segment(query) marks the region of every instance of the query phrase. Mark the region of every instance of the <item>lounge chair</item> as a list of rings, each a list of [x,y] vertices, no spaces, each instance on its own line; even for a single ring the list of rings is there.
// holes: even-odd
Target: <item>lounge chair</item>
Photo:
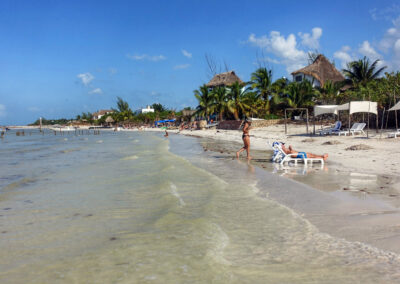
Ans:
[[[334,132],[334,134],[338,134],[339,136],[343,135],[347,136],[347,134],[351,133],[352,135],[353,136],[358,133],[366,135],[367,134],[363,131],[364,127],[365,129],[366,123],[354,123],[350,130],[344,130],[336,132]]]
[[[330,135],[335,132],[340,131],[340,129],[342,125],[341,121],[336,121],[333,127],[326,128],[322,129],[319,131],[319,135],[325,135],[329,134]]]
[[[299,159],[298,154],[287,154],[283,151],[282,146],[280,142],[274,142],[269,146],[271,146],[274,152],[272,159],[273,162],[279,162],[282,166],[285,162],[286,163],[294,162],[296,166],[298,162],[302,162],[306,165],[310,162],[311,166],[313,162],[320,162],[322,166],[323,164],[324,166],[324,160],[321,158],[306,158],[302,157],[300,158]]]
[[[388,133],[388,138],[397,138],[399,136],[400,138],[400,129],[397,129],[397,132],[392,132]]]
[[[217,127],[219,123],[220,122],[216,122],[214,123],[208,124],[204,127],[206,128],[210,128]]]

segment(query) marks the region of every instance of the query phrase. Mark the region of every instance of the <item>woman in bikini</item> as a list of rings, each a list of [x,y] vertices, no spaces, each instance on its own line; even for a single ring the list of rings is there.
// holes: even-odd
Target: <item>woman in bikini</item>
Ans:
[[[246,119],[244,123],[243,130],[242,138],[244,145],[236,154],[236,157],[239,158],[240,153],[246,150],[247,154],[247,159],[249,160],[251,159],[250,154],[250,136],[249,132],[250,130],[251,122]]]

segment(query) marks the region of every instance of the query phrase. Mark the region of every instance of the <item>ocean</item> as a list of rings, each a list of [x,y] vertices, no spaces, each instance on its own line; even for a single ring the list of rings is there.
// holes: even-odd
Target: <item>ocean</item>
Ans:
[[[313,190],[243,162],[204,151],[200,139],[171,134],[165,139],[162,132],[103,132],[99,135],[54,134],[47,132],[43,135],[36,130],[25,130],[25,136],[16,136],[13,129],[0,142],[0,283],[356,283],[391,283],[400,281],[400,259],[397,254],[383,251],[361,242],[352,242],[323,233],[296,210],[276,201],[294,199],[299,207],[306,206],[316,211],[329,202],[321,193],[317,200],[312,200]],[[302,194],[290,194],[295,186]]]

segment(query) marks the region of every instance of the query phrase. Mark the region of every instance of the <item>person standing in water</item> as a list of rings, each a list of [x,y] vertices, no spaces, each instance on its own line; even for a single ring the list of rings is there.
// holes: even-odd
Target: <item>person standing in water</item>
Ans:
[[[246,150],[247,154],[247,159],[249,160],[251,159],[250,154],[250,137],[249,130],[250,132],[251,121],[249,121],[246,119],[244,123],[243,130],[242,138],[244,145],[236,154],[236,157],[239,158],[240,153]]]

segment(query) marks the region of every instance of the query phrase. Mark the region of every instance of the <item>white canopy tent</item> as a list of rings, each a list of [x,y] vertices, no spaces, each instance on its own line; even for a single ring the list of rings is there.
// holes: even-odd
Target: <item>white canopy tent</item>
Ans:
[[[350,114],[363,112],[377,114],[377,102],[365,101],[351,101],[353,102],[343,104],[341,105],[320,105],[314,106],[314,116],[322,115],[323,114],[330,113],[338,115],[338,111],[348,110]],[[398,109],[400,109],[400,101],[395,107],[398,105]]]
[[[314,107],[314,116],[318,116],[323,114],[332,113],[336,115],[338,114],[338,113],[337,109],[338,105],[317,105],[315,106]]]
[[[398,129],[397,113],[397,110],[400,110],[400,101],[398,102],[391,108],[387,110],[388,114],[387,118],[388,117],[389,119],[389,111],[395,111],[395,115],[396,129]],[[381,132],[382,134],[383,126],[383,120],[382,123]],[[386,126],[387,128],[387,123]],[[388,122],[388,119],[387,120]]]
[[[334,114],[339,115],[339,111],[348,110],[349,112],[349,129],[350,127],[350,115],[354,113],[372,113],[376,115],[376,117],[378,113],[377,108],[377,102],[365,101],[354,101],[340,105],[324,105],[314,106],[314,117],[323,114],[330,113]],[[400,110],[400,102],[393,107],[399,106],[398,107]],[[315,119],[314,121],[314,134],[315,132]],[[369,128],[369,118],[368,120],[368,130]],[[368,136],[368,131],[367,134]]]
[[[400,110],[400,100],[398,103],[393,106],[393,107],[388,110],[388,111],[399,110]]]

